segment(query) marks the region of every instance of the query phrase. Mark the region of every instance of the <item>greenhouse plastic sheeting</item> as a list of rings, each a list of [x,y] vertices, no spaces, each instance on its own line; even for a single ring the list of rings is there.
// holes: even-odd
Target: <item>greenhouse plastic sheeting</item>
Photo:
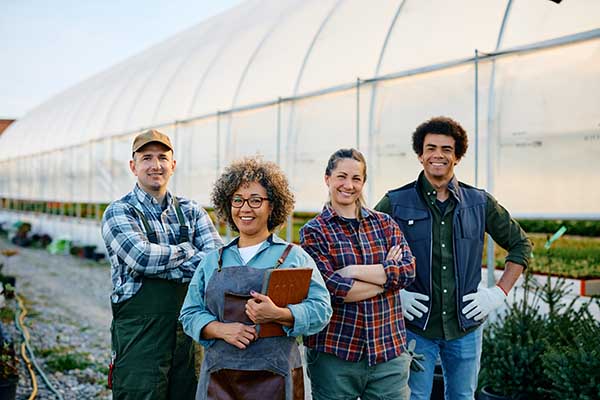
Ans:
[[[0,139],[0,198],[89,203],[106,203],[127,193],[136,181],[129,169],[131,141],[143,128],[155,127],[172,136],[178,166],[170,188],[209,207],[211,187],[219,173],[234,158],[256,154],[280,163],[288,175],[297,198],[297,210],[318,211],[327,197],[322,175],[329,155],[337,148],[355,146],[364,152],[368,160],[367,202],[372,205],[389,189],[413,180],[421,168],[411,148],[410,136],[417,124],[434,115],[448,115],[460,121],[469,133],[470,149],[456,171],[461,180],[489,189],[514,215],[547,217],[566,216],[600,218],[600,189],[590,183],[600,181],[600,170],[594,166],[600,153],[600,1],[502,0],[394,0],[371,2],[356,0],[249,0],[224,13],[207,20],[51,98],[11,125]]]

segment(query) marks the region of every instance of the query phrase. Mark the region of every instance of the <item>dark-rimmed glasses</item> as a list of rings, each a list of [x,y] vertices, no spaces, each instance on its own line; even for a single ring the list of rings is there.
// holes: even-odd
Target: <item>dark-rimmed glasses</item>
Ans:
[[[231,199],[231,206],[234,208],[242,208],[245,202],[247,202],[250,208],[256,209],[262,206],[263,201],[271,199],[265,197],[253,196],[247,199],[237,196],[236,196]]]

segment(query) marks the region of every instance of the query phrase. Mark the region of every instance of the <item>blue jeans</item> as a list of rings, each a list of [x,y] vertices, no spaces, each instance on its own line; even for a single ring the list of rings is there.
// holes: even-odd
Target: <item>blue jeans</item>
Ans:
[[[472,400],[476,391],[480,362],[482,343],[482,326],[462,338],[451,340],[432,340],[422,337],[407,329],[407,342],[415,338],[416,344],[415,353],[424,355],[425,359],[422,363],[426,371],[421,372],[410,372],[409,383],[411,393],[411,400],[429,400],[432,388],[435,364],[439,354],[441,360],[445,385],[445,400]]]
[[[311,381],[312,400],[356,400],[359,396],[361,400],[409,400],[408,378],[411,358],[405,353],[389,361],[369,366],[366,359],[356,362],[345,361],[333,355],[306,348],[306,358],[308,375]]]

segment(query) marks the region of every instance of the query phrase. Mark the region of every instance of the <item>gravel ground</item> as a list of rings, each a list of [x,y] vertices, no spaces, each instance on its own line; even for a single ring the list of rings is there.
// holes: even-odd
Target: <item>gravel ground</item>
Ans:
[[[109,298],[110,288],[110,269],[107,263],[98,263],[69,256],[50,255],[46,250],[18,248],[19,254],[8,259],[0,256],[0,262],[5,264],[3,274],[16,276],[16,291],[24,300],[29,313],[24,320],[31,336],[30,344],[34,351],[38,363],[52,384],[62,395],[64,399],[111,399],[111,393],[106,387],[106,376],[110,353],[110,339],[109,330],[111,315]],[[49,361],[58,354],[79,358],[88,362],[89,366],[82,369],[73,369],[53,372]],[[16,399],[28,399],[31,393],[31,382],[25,364],[21,361],[21,373]],[[46,386],[38,374],[38,399],[52,399],[57,398]],[[21,338],[13,324],[3,323],[20,348]],[[0,248],[15,248],[2,238]],[[7,304],[16,308],[16,301],[10,300]]]

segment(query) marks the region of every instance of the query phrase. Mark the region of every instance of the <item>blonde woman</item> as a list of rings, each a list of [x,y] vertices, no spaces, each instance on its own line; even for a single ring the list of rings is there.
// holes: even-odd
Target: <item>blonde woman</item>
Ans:
[[[330,322],[323,331],[305,338],[307,365],[312,387],[312,395],[315,400],[346,399],[409,399],[408,377],[411,358],[406,350],[406,336],[399,290],[412,283],[415,275],[414,259],[399,227],[389,216],[369,209],[363,205],[362,192],[367,175],[366,162],[362,154],[354,149],[340,149],[331,156],[325,171],[325,183],[329,190],[330,200],[319,215],[305,225],[301,230],[301,245],[316,262],[331,296],[333,314]]]

